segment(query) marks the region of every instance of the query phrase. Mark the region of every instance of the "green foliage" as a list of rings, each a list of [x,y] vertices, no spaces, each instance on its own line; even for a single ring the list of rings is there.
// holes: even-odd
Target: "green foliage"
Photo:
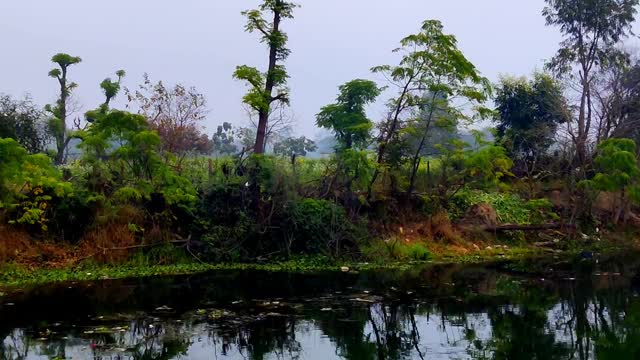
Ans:
[[[454,35],[445,34],[441,21],[425,20],[418,32],[401,39],[397,66],[380,65],[371,71],[384,75],[397,90],[388,103],[388,116],[379,125],[377,142],[371,142],[373,125],[365,110],[385,90],[370,80],[356,79],[341,85],[335,102],[321,108],[315,119],[318,126],[332,131],[337,143],[335,154],[320,160],[297,158],[317,149],[315,143],[305,137],[282,137],[273,144],[275,156],[264,156],[264,143],[273,133],[272,109],[289,104],[288,75],[283,65],[290,52],[281,22],[292,17],[297,5],[283,0],[262,0],[259,8],[242,12],[247,20],[246,31],[256,33],[269,50],[268,68],[262,70],[246,65],[238,66],[233,76],[250,86],[243,100],[259,118],[254,131],[222,123],[210,139],[200,129],[207,112],[204,96],[191,88],[153,83],[147,75],[136,91],[125,90],[129,102],[136,104],[139,114],[110,108],[111,101],[120,93],[123,70],[99,83],[106,99],[86,115],[86,127],[76,120],[74,132],[69,128],[70,96],[77,85],[68,79],[68,70],[82,59],[61,53],[51,59],[57,66],[48,74],[59,82],[60,92],[56,103],[46,107],[48,129],[56,141],[55,165],[64,164],[69,143],[73,137],[81,141],[82,159],[56,168],[44,154],[30,155],[19,143],[37,153],[45,145],[37,130],[38,112],[30,102],[22,107],[10,98],[0,98],[0,135],[17,139],[0,139],[0,218],[32,231],[35,224],[42,230],[54,229],[57,239],[109,242],[110,229],[123,230],[122,247],[156,245],[168,239],[192,239],[184,249],[209,261],[263,260],[309,254],[341,257],[355,254],[365,231],[363,219],[386,224],[377,210],[393,216],[434,214],[446,208],[454,218],[463,216],[470,207],[484,202],[496,208],[499,222],[525,224],[545,222],[556,218],[547,199],[526,200],[506,193],[505,179],[513,176],[514,159],[529,162],[551,148],[551,139],[559,124],[572,120],[559,83],[547,75],[537,73],[533,79],[502,79],[496,100],[496,111],[484,107],[492,94],[492,86],[463,54]],[[593,8],[598,14],[589,13],[573,0],[546,0],[551,7],[544,11],[550,24],[560,25],[567,38],[555,63],[598,65],[610,56],[600,52],[584,62],[573,24],[584,25],[592,40],[601,39],[608,48],[601,48],[596,41],[592,51],[604,52],[626,34],[638,0],[607,0]],[[635,145],[631,140],[613,139],[602,142],[595,160],[597,175],[584,185],[592,189],[621,193],[620,203],[626,210],[630,199],[640,200],[639,168]],[[373,253],[383,248],[385,258],[424,261],[432,256],[424,245],[393,238],[385,243],[371,245]],[[474,146],[459,140],[458,127],[491,117],[498,122],[498,142],[487,142],[474,130]],[[171,247],[159,247],[153,259],[171,258]],[[237,140],[244,146],[243,151],[237,154]],[[609,22],[594,26],[605,17]]]
[[[504,177],[512,175],[509,171],[513,165],[512,160],[506,155],[506,151],[503,147],[497,146],[486,146],[467,155],[465,162],[465,171],[464,173],[467,177],[467,182],[472,182],[482,187],[486,187],[497,186]]]
[[[81,62],[81,58],[62,53],[58,53],[52,57],[51,61],[58,66],[49,72],[49,76],[57,80],[60,87],[60,95],[54,106],[47,105],[44,110],[50,114],[50,118],[48,122],[48,131],[55,138],[57,152],[55,158],[55,163],[59,165],[63,163],[66,159],[66,150],[72,135],[70,131],[67,127],[67,118],[69,111],[68,107],[69,98],[73,90],[77,87],[76,83],[68,81],[68,68]]]
[[[333,130],[337,141],[336,154],[333,159],[336,169],[333,182],[329,185],[330,189],[347,189],[347,194],[354,189],[364,189],[368,186],[376,168],[370,161],[368,154],[365,150],[369,142],[373,125],[372,121],[367,118],[364,107],[375,100],[382,90],[373,81],[357,79],[349,82],[339,87],[340,93],[337,98],[337,102],[326,106],[321,109],[320,113],[316,115],[316,124],[321,127]],[[359,201],[364,204],[365,199]]]
[[[580,185],[585,188],[597,191],[605,191],[612,192],[618,198],[612,205],[613,224],[617,224],[622,217],[625,222],[628,218],[629,204],[630,200],[640,205],[640,168],[638,165],[638,159],[636,151],[636,145],[634,141],[630,139],[621,139],[613,138],[604,141],[599,145],[597,155],[594,162],[597,172],[593,179],[581,182]]]
[[[515,194],[464,190],[458,193],[451,199],[449,212],[452,218],[460,218],[464,216],[468,209],[475,205],[482,204],[489,204],[496,212],[498,223],[511,224],[537,224],[559,219],[558,215],[552,212],[553,207],[549,199],[536,199],[527,201]]]
[[[488,80],[480,75],[476,68],[457,47],[456,37],[444,33],[442,22],[435,20],[426,20],[422,25],[420,32],[408,36],[401,40],[401,48],[394,51],[403,54],[399,66],[386,65],[374,67],[372,72],[384,74],[398,90],[397,96],[388,100],[389,116],[382,124],[378,146],[378,169],[369,188],[369,195],[379,172],[387,170],[394,179],[392,191],[397,191],[397,173],[404,163],[411,162],[408,192],[413,192],[424,149],[428,147],[432,128],[439,122],[441,126],[448,122],[448,128],[456,128],[458,120],[471,121],[471,117],[459,108],[452,105],[457,100],[468,103],[480,118],[491,112],[482,106],[491,94],[491,86]]]
[[[334,160],[335,162],[339,177],[340,184],[347,184],[349,189],[362,191],[365,190],[371,179],[376,168],[374,163],[370,156],[370,153],[366,151],[360,151],[352,149],[348,149],[337,154]]]
[[[505,147],[513,158],[528,168],[530,172],[537,172],[543,169],[536,169],[535,165],[549,148],[553,142],[558,125],[570,121],[571,117],[570,111],[562,89],[558,82],[548,75],[543,73],[535,73],[532,81],[525,78],[502,78],[495,97],[496,109],[494,120],[497,124],[497,143]]]
[[[623,190],[629,186],[637,186],[638,180],[640,176],[640,169],[638,166],[638,159],[636,155],[636,145],[634,141],[630,139],[608,139],[600,144],[598,148],[598,153],[595,160],[595,164],[598,172],[591,183],[595,189],[603,191],[618,191]]]
[[[74,192],[71,184],[62,180],[60,171],[51,165],[50,159],[45,155],[41,154],[31,155],[13,139],[0,139],[0,211],[4,212],[10,218],[9,222],[15,224],[38,225],[42,231],[47,231],[52,202],[57,199],[66,197]]]
[[[289,37],[280,28],[282,19],[293,19],[293,11],[298,5],[282,0],[264,0],[258,9],[241,12],[247,19],[245,30],[250,33],[257,32],[261,35],[261,42],[266,44],[269,48],[268,69],[263,73],[257,69],[246,65],[238,66],[233,75],[236,79],[245,81],[250,88],[242,101],[259,115],[254,152],[261,154],[264,153],[267,133],[267,124],[272,103],[277,102],[283,105],[289,105],[289,97],[287,85],[288,73],[281,63],[288,58],[290,51],[286,46]],[[273,21],[266,20],[266,12],[273,16]],[[275,88],[276,96],[272,95]]]
[[[172,171],[162,160],[159,154],[160,137],[154,132],[149,130],[148,124],[143,116],[117,110],[105,110],[101,108],[95,111],[91,112],[86,115],[95,119],[91,125],[82,135],[82,142],[81,146],[85,154],[82,161],[92,168],[92,182],[104,184],[109,183],[116,187],[123,186],[123,188],[115,192],[117,198],[128,197],[149,199],[153,193],[162,193],[168,204],[187,204],[195,202],[195,192],[191,182]],[[97,191],[104,193],[104,189],[93,188]],[[100,174],[102,179],[97,178]]]
[[[286,138],[279,141],[274,144],[273,152],[277,155],[286,156],[290,157],[294,155],[299,156],[306,156],[308,152],[312,152],[318,149],[314,141],[305,137],[306,136],[302,136],[297,138],[291,137]]]
[[[217,155],[229,155],[237,152],[238,150],[235,144],[235,133],[232,124],[228,122],[224,122],[223,124],[218,126],[216,132],[213,134],[212,139],[213,153]]]
[[[478,150],[471,149],[468,144],[458,140],[452,141],[448,147],[441,146],[442,155],[439,165],[439,182],[438,186],[441,199],[445,200],[465,186],[483,189],[495,189],[501,185],[501,181],[506,177],[512,176],[510,170],[513,165],[512,161],[506,154],[506,150],[502,147],[483,143],[482,139],[478,138],[477,142],[482,145]]]
[[[51,58],[51,61],[59,65],[61,69],[62,73],[68,66],[80,63],[82,61],[80,57],[74,56],[69,55],[64,53],[58,53]],[[54,77],[60,76],[56,74],[58,68],[51,71],[51,76]]]
[[[575,159],[583,172],[579,175],[584,180],[587,176],[585,169],[591,160],[589,144],[596,125],[592,121],[593,113],[603,112],[608,114],[603,117],[609,117],[607,100],[600,104],[603,108],[598,109],[596,97],[602,99],[596,87],[596,75],[611,66],[620,67],[628,58],[621,46],[621,41],[633,33],[633,26],[639,0],[544,0],[547,4],[543,11],[547,25],[559,28],[562,34],[562,39],[559,50],[546,66],[556,74],[568,78],[579,93],[576,109],[575,126],[571,127],[571,139],[575,148]],[[598,133],[604,126],[599,126]],[[603,119],[604,123],[612,121]],[[616,91],[617,85],[611,88]]]
[[[433,258],[433,256],[429,250],[421,243],[409,243],[399,238],[392,238],[384,241],[373,241],[362,247],[362,250],[364,257],[377,263],[383,263],[389,261],[427,261]]]
[[[305,253],[317,253],[337,255],[344,248],[349,248],[354,246],[357,239],[357,229],[349,220],[344,208],[326,200],[308,199],[303,199],[291,204],[288,213],[287,225],[289,234],[293,241],[292,246],[293,251]]]
[[[134,188],[130,187],[122,187],[117,190],[112,195],[113,199],[119,203],[124,204],[133,203],[137,203],[141,201],[143,197],[142,193],[138,190]]]
[[[0,95],[0,138],[13,138],[23,147],[31,153],[44,152],[49,135],[45,133],[43,118],[44,114],[33,102],[31,98],[27,96],[21,100],[14,99],[8,95]]]
[[[265,96],[264,92],[265,80],[266,76],[257,69],[246,65],[242,65],[237,67],[233,75],[236,79],[245,81],[250,85],[250,89],[243,98],[243,102],[256,111],[268,112],[271,101],[271,96]]]
[[[103,106],[108,107],[111,100],[117,95],[120,90],[120,84],[122,79],[125,75],[125,70],[118,70],[116,73],[117,81],[110,80],[112,78],[107,78],[101,82],[100,86],[103,91],[105,95],[105,102]]]
[[[349,149],[353,147],[360,149],[366,148],[373,125],[372,121],[367,118],[365,111],[365,106],[370,103],[374,102],[381,91],[373,81],[357,79],[349,82],[339,87],[340,94],[337,98],[337,102],[326,106],[321,109],[320,113],[316,115],[316,123],[319,127],[330,129],[333,131],[341,149]]]
[[[402,248],[406,258],[417,261],[425,261],[430,259],[432,255],[426,247],[418,243],[414,243]]]
[[[616,45],[625,37],[632,32],[632,27],[637,11],[638,0],[545,0],[548,6],[542,11],[548,25],[559,27],[564,37],[561,48],[548,66],[559,73],[565,73],[571,70],[574,63],[579,63],[592,69],[593,64],[605,64],[611,61],[616,55]],[[583,74],[586,78],[589,74]]]

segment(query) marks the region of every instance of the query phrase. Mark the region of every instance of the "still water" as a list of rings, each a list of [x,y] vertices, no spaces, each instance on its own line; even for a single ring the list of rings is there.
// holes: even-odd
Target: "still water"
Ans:
[[[617,359],[640,359],[640,258],[633,256],[623,260],[597,262],[591,259],[563,265],[555,264],[540,265],[536,275],[521,272],[532,265],[417,266],[409,271],[383,271],[352,273],[295,274],[258,272],[218,272],[200,275],[60,285],[14,292],[0,298],[0,359]]]

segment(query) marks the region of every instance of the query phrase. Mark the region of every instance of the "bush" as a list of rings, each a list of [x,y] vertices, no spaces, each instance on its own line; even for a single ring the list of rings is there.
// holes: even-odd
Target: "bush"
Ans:
[[[425,261],[431,259],[431,254],[427,248],[420,244],[415,243],[400,248],[402,253],[404,257],[412,260],[421,261]]]
[[[426,261],[432,258],[432,254],[423,244],[417,243],[408,243],[398,238],[392,238],[385,241],[379,240],[370,243],[363,247],[362,250],[363,255],[368,259],[375,262],[394,261],[406,261],[410,260],[417,261]]]
[[[537,199],[526,201],[515,194],[509,194],[493,192],[489,193],[485,192],[464,190],[452,197],[450,204],[449,213],[452,218],[459,219],[463,217],[472,206],[483,203],[489,204],[496,210],[498,223],[523,224],[535,224],[558,219],[558,215],[552,211],[553,204],[547,199]]]
[[[286,237],[290,240],[290,250],[297,252],[303,252],[339,255],[345,249],[353,248],[356,242],[358,230],[356,226],[350,222],[345,209],[330,201],[307,198],[292,204],[288,212]]]
[[[52,210],[52,203],[71,195],[73,191],[72,184],[62,180],[62,173],[52,165],[50,159],[42,154],[31,155],[13,139],[0,139],[0,212],[4,213],[10,224],[20,225],[35,231],[47,232]]]

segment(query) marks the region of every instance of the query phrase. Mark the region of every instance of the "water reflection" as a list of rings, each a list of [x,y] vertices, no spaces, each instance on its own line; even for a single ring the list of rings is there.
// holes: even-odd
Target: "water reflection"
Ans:
[[[635,264],[624,263],[606,272],[596,268],[587,268],[587,275],[555,280],[518,276],[493,268],[448,266],[428,267],[402,273],[394,272],[304,275],[226,272],[199,276],[130,281],[116,281],[42,289],[17,293],[3,299],[0,309],[0,359],[385,359],[640,359],[640,302]]]

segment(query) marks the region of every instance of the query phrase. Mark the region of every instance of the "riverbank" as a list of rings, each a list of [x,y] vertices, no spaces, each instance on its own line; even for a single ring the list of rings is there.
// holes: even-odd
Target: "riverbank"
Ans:
[[[0,299],[0,337],[5,339],[5,354],[12,358],[35,359],[46,350],[57,349],[56,358],[126,357],[131,358],[185,357],[199,359],[221,354],[230,359],[277,357],[283,354],[323,360],[343,357],[377,359],[382,351],[387,358],[417,358],[444,354],[465,358],[475,354],[505,354],[505,358],[517,358],[522,348],[542,359],[572,357],[574,338],[600,346],[598,355],[607,350],[621,358],[637,358],[637,318],[640,302],[637,276],[640,272],[640,256],[630,254],[624,258],[599,256],[587,261],[552,261],[550,257],[533,259],[528,271],[553,264],[554,277],[512,271],[508,263],[468,264],[412,264],[409,269],[389,269],[343,273],[335,271],[299,273],[244,270],[214,271],[190,275],[89,282],[62,283],[10,292]],[[611,346],[598,342],[612,326],[617,326],[624,338]],[[585,333],[579,324],[566,320],[576,316],[587,319],[593,332]],[[598,318],[591,316],[595,302],[606,316]],[[399,348],[386,339],[396,339],[411,346]],[[565,275],[555,265],[559,262],[567,263]],[[29,344],[29,355],[20,347],[12,344]],[[508,336],[512,341],[504,346],[502,339]],[[547,324],[564,324],[561,329]],[[571,333],[573,338],[555,335]],[[455,340],[446,342],[446,335]]]
[[[193,259],[167,264],[154,264],[147,258],[141,257],[119,264],[100,264],[89,261],[82,262],[74,266],[52,267],[34,267],[12,263],[0,265],[0,292],[55,283],[74,282],[164,276],[187,275],[219,270],[253,270],[273,272],[307,273],[322,272],[353,272],[384,269],[397,270],[409,269],[417,265],[457,263],[531,262],[536,259],[570,260],[579,256],[590,256],[595,253],[604,254],[623,253],[639,249],[632,242],[616,243],[603,241],[585,246],[575,245],[564,251],[544,249],[532,245],[509,247],[505,245],[496,245],[473,251],[463,251],[458,247],[432,246],[429,259],[420,261],[386,261],[368,262],[344,261],[322,257],[301,257],[288,260],[263,263],[204,263]]]

